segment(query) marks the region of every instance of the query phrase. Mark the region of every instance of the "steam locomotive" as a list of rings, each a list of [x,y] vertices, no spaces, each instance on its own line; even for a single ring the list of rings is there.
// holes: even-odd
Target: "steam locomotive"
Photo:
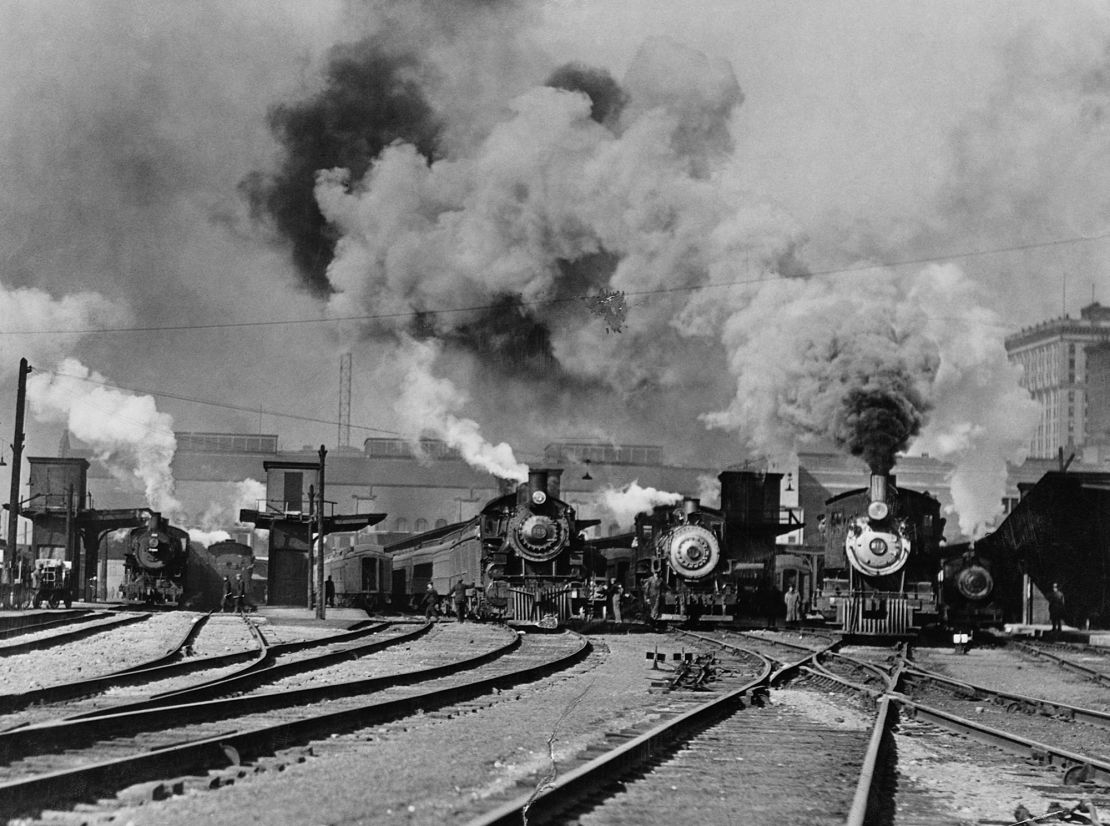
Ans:
[[[825,543],[824,578],[814,598],[815,608],[828,622],[838,624],[845,633],[868,635],[894,635],[911,633],[939,619],[939,603],[935,583],[940,564],[941,541],[946,520],[940,516],[940,502],[929,494],[896,487],[894,475],[872,473],[869,487],[848,491],[826,501],[824,514],[818,526]]]
[[[185,589],[189,538],[187,532],[169,524],[157,511],[149,515],[147,526],[115,531],[106,538],[106,544],[121,543],[124,563],[123,578],[119,587],[119,595],[124,602],[173,607],[179,604]]]
[[[443,595],[461,578],[470,588],[474,611],[478,616],[538,620],[553,614],[561,620],[570,616],[574,596],[597,567],[600,558],[580,533],[600,520],[579,520],[573,508],[561,498],[561,469],[530,470],[527,482],[514,487],[503,481],[500,495],[488,501],[474,518],[409,537],[384,548],[391,557],[392,595],[395,606],[399,600],[417,601],[430,583]]]
[[[1079,628],[1110,625],[1110,473],[1062,471],[1049,471],[1034,484],[1020,483],[1021,499],[993,532],[975,542],[973,552],[976,563],[990,574],[990,584],[968,594],[958,586],[969,578],[950,577],[955,588],[949,586],[950,575],[946,564],[944,604],[952,625],[963,621],[969,630],[1002,622],[1048,623],[1047,608],[1033,594],[1033,587],[1046,596],[1057,582],[1066,596],[1065,623]]]
[[[780,484],[783,474],[747,471],[723,471],[718,477],[721,487],[721,509],[703,506],[698,498],[685,497],[680,504],[656,506],[651,512],[636,515],[634,530],[625,543],[613,537],[608,544],[625,544],[624,550],[606,552],[612,573],[629,592],[643,593],[645,580],[656,572],[662,581],[661,600],[655,619],[666,621],[732,621],[741,613],[758,613],[766,607],[756,605],[755,596],[765,591],[774,575],[775,538],[803,527],[793,511],[780,506]]]

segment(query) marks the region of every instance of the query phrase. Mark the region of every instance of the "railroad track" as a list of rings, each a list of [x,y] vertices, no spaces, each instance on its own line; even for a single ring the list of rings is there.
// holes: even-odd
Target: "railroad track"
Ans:
[[[715,646],[737,660],[760,665],[710,685],[712,696],[687,692],[683,705],[662,722],[643,731],[610,736],[616,743],[601,755],[470,821],[470,826],[567,822],[580,824],[685,822],[694,811],[703,822],[802,822],[816,824],[862,823],[865,814],[880,805],[879,792],[893,715],[889,702],[861,691],[858,696],[871,705],[869,723],[816,725],[796,703],[776,702],[767,690],[807,670],[820,653],[836,646],[835,640],[817,649],[791,642],[777,648],[792,651],[791,661],[783,663],[761,650],[772,645],[768,640],[740,635],[740,643],[685,633],[680,640],[702,646],[701,659]],[[807,778],[808,794],[802,799],[782,794],[800,775]]]
[[[99,612],[65,617],[63,622],[56,626],[47,623],[12,637],[10,641],[0,642],[0,657],[7,657],[55,647],[121,627],[150,619],[151,613],[134,613],[120,614],[116,612]],[[59,632],[58,627],[67,628]]]
[[[1086,646],[1087,651],[1078,647],[1065,647],[1061,644],[1048,645],[1014,640],[1012,644],[1016,649],[1036,658],[1051,661],[1061,668],[1075,673],[1100,684],[1110,686],[1110,657],[1091,646]]]
[[[36,814],[48,800],[53,807],[61,800],[85,801],[134,783],[193,774],[204,780],[204,772],[249,760],[258,761],[280,749],[354,728],[400,718],[468,699],[566,667],[589,652],[589,642],[573,634],[537,635],[524,642],[516,633],[503,632],[500,645],[461,657],[457,632],[443,630],[436,664],[404,673],[318,688],[250,695],[32,726],[8,734],[6,756],[13,761],[3,771],[0,787],[0,811]]]

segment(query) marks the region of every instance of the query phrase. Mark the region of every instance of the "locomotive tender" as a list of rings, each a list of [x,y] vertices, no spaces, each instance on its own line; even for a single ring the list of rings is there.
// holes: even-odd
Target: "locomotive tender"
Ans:
[[[430,582],[442,596],[460,579],[473,588],[474,612],[481,617],[494,616],[519,620],[540,620],[553,613],[562,621],[571,615],[571,601],[601,559],[582,536],[581,531],[598,524],[598,520],[579,520],[572,506],[560,498],[562,469],[529,470],[528,480],[518,485],[502,480],[502,494],[488,501],[473,519],[425,532],[385,547],[391,557],[391,589],[395,606],[403,598],[411,602],[419,600]]]
[[[825,542],[824,579],[814,599],[816,610],[847,633],[870,635],[894,635],[910,633],[938,620],[939,610],[935,582],[940,563],[941,541],[946,520],[940,516],[940,501],[926,493],[896,487],[894,475],[872,472],[869,487],[847,491],[826,501],[824,517],[819,527]]]

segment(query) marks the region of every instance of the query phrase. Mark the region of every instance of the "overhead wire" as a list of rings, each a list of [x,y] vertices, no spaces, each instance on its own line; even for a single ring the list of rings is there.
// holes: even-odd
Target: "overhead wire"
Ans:
[[[0,330],[0,336],[21,335],[88,335],[120,333],[184,331],[365,322],[412,318],[421,315],[442,315],[497,310],[496,304],[478,304],[469,306],[326,317],[274,319],[246,321],[107,327]],[[870,271],[1033,250],[1110,239],[1108,232],[975,250],[959,251],[942,255],[935,255],[806,271],[798,276],[807,278],[858,274]],[[622,290],[626,297],[648,298],[652,296],[748,285],[785,278],[781,274],[768,272],[755,277],[639,290]],[[523,307],[551,306],[587,300],[595,296],[585,295],[521,301]]]

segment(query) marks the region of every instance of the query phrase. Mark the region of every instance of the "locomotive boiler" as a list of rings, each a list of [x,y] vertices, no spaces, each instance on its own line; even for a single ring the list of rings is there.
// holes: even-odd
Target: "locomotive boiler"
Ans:
[[[847,633],[871,635],[907,634],[937,621],[939,613],[935,583],[940,565],[941,541],[946,520],[940,516],[940,501],[926,493],[897,488],[895,476],[872,472],[869,487],[848,491],[828,500],[819,528],[825,543],[824,578],[815,596],[815,608],[829,622],[837,624]]]
[[[474,610],[481,615],[536,621],[553,614],[561,620],[570,616],[572,598],[601,558],[587,544],[581,532],[599,520],[580,520],[571,505],[561,498],[561,469],[530,470],[527,482],[514,486],[502,483],[502,494],[488,501],[473,519],[425,532],[385,547],[392,556],[392,591],[395,603],[399,594],[405,593],[410,601],[418,599],[430,582],[443,595],[460,579],[470,586],[475,598]]]

